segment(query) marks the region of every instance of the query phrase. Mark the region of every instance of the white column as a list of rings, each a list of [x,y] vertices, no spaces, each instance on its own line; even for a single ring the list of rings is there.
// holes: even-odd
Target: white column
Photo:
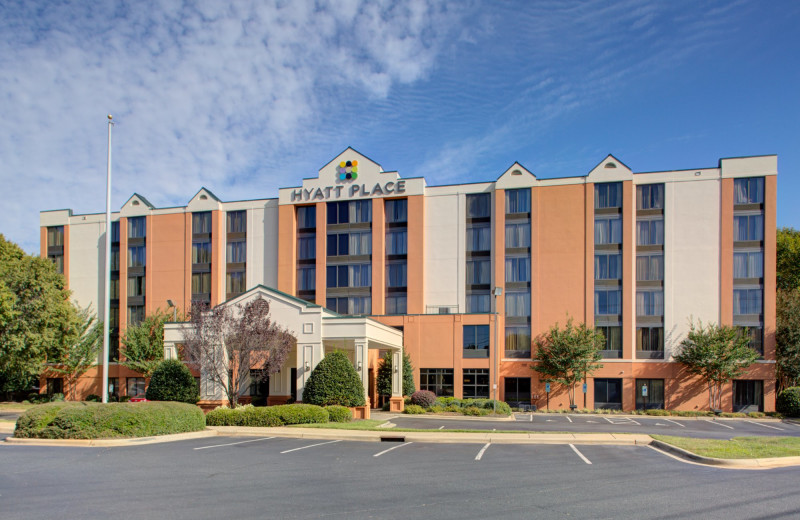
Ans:
[[[403,361],[402,350],[394,350],[392,353],[392,365],[393,369],[392,380],[392,397],[402,397],[403,393]]]
[[[368,341],[364,338],[355,339],[355,367],[361,379],[364,390],[364,395],[368,397],[369,396],[368,365]]]

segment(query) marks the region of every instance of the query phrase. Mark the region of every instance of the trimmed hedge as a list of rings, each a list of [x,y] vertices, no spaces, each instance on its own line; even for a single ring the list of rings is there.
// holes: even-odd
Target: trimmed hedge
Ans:
[[[425,409],[418,405],[412,404],[408,404],[410,405],[405,406],[404,413],[407,414],[423,414],[425,413]]]
[[[350,408],[338,405],[331,405],[326,407],[325,408],[329,415],[330,422],[346,423],[351,421],[353,417],[352,410],[351,412]]]
[[[329,422],[329,414],[326,409],[318,406],[306,404],[291,404],[266,407],[255,407],[250,404],[233,409],[225,408],[218,408],[206,414],[206,423],[210,426],[237,426],[270,427],[297,424],[324,423]]]
[[[364,389],[359,375],[345,354],[340,351],[334,351],[326,355],[319,363],[311,373],[304,387],[302,400],[306,403],[320,406],[337,405],[352,407],[366,405]]]
[[[800,417],[800,387],[791,387],[781,391],[776,400],[776,411],[777,411],[791,417]]]
[[[196,382],[189,368],[183,363],[176,359],[169,359],[159,363],[153,371],[146,393],[146,398],[150,401],[173,401],[195,404],[200,400]]]
[[[506,403],[502,401],[497,401],[490,399],[474,399],[468,398],[464,399],[460,399],[452,397],[439,397],[436,401],[436,405],[444,407],[446,411],[451,411],[464,413],[465,409],[473,407],[490,411],[495,410],[495,401],[496,403],[496,413],[508,416],[512,413],[511,407]],[[471,411],[466,415],[475,415],[475,411]]]
[[[205,420],[203,413],[198,407],[183,403],[156,402],[126,403],[57,402],[43,405],[29,409],[18,419],[14,436],[20,438],[64,439],[93,439],[127,437],[144,437],[204,430]]]

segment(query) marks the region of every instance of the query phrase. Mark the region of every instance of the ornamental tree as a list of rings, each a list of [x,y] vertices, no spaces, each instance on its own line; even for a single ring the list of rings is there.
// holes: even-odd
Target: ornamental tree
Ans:
[[[391,352],[387,352],[381,360],[378,368],[377,383],[377,391],[378,395],[391,396],[392,390],[393,357]],[[403,395],[408,396],[412,395],[415,391],[415,385],[413,373],[413,367],[411,363],[410,356],[404,352],[403,355],[403,387],[402,391]]]
[[[677,361],[683,364],[690,373],[697,375],[707,383],[709,394],[709,406],[713,411],[721,408],[721,393],[723,385],[740,376],[760,355],[750,347],[750,336],[737,327],[711,323],[704,325],[699,319],[697,325],[690,321],[690,329],[686,337],[681,343],[679,352],[674,356]]]
[[[800,231],[787,227],[777,229],[776,244],[776,280],[777,288],[781,290],[792,290],[800,287]]]
[[[335,351],[325,355],[307,379],[303,392],[303,403],[322,406],[337,405],[351,407],[364,406],[366,402],[363,385],[360,377],[350,361],[342,351]]]
[[[777,297],[776,357],[778,384],[778,391],[800,384],[800,288],[789,290],[778,290]]]
[[[181,361],[174,359],[160,361],[152,372],[152,376],[146,392],[146,399],[156,401],[174,401],[195,404],[199,400],[199,396],[196,382],[189,368]]]
[[[570,317],[563,329],[557,323],[545,334],[539,337],[535,341],[537,351],[536,358],[538,362],[533,366],[533,370],[542,375],[545,381],[551,381],[567,386],[568,394],[571,409],[575,407],[575,384],[603,366],[599,362],[602,358],[600,351],[604,348],[605,339],[602,333],[582,323],[575,325]]]
[[[52,359],[54,365],[49,369],[64,376],[65,394],[70,395],[75,399],[78,379],[91,367],[97,364],[98,357],[103,341],[103,322],[97,320],[96,316],[89,307],[79,310],[76,319],[66,337],[64,347]]]
[[[172,319],[172,314],[159,308],[137,325],[127,327],[121,341],[124,348],[123,352],[124,358],[120,364],[130,369],[141,373],[146,377],[150,377],[153,371],[164,358],[164,323]]]

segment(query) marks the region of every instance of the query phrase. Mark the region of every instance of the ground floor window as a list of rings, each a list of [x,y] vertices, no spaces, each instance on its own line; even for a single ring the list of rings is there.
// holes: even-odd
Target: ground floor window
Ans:
[[[140,396],[144,396],[145,392],[145,379],[142,377],[128,377],[127,380],[127,395],[130,397]]]
[[[454,369],[440,369],[422,368],[420,371],[420,390],[427,390],[432,392],[438,396],[454,396]]]
[[[664,409],[664,379],[636,379],[635,385],[636,391],[636,409]]]
[[[47,395],[51,396],[55,394],[63,394],[63,378],[47,378]]]
[[[617,378],[609,379],[596,378],[594,381],[594,405],[595,409],[622,409],[622,380]]]
[[[513,406],[517,406],[519,403],[526,404],[530,404],[531,398],[531,378],[527,378],[523,377],[519,378],[511,378],[507,377],[505,380],[505,401]]]
[[[108,379],[108,394],[109,398],[114,398],[114,400],[118,399],[119,395],[119,379],[115,377]]]
[[[269,394],[269,377],[264,370],[250,370],[250,382],[249,395],[252,397],[266,398]]]
[[[489,369],[465,369],[463,372],[463,398],[489,398]]]
[[[735,380],[733,383],[733,411],[747,413],[755,411],[763,411],[763,381],[757,380]]]

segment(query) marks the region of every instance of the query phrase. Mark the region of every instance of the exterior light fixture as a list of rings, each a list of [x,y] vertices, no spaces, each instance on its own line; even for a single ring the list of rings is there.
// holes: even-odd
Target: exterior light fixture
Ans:
[[[310,371],[310,364],[307,360],[304,367],[306,372]]]
[[[177,322],[177,308],[174,303],[171,299],[168,299],[167,302],[168,308],[173,308],[173,322]]]
[[[357,371],[362,371],[362,362],[360,359],[357,363]]]
[[[393,366],[394,373],[398,373],[399,372],[399,368],[400,367],[396,366],[394,368]]]

